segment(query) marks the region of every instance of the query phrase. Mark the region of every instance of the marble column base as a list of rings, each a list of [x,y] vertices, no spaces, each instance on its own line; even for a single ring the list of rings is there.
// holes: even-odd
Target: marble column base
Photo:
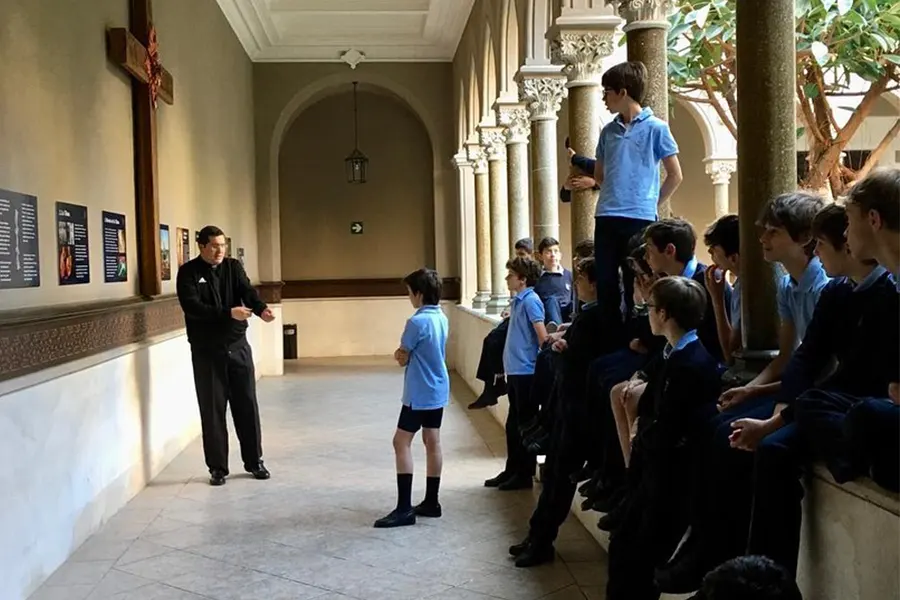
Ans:
[[[489,291],[478,291],[472,301],[472,308],[479,310],[484,310],[486,309],[491,298],[491,295]]]
[[[487,314],[498,315],[502,313],[504,309],[508,306],[510,298],[508,295],[492,295],[489,302],[487,304],[486,310]]]

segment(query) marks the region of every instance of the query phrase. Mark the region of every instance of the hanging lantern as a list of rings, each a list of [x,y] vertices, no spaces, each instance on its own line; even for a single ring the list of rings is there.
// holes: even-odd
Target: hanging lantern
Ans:
[[[366,182],[368,159],[358,148],[358,119],[357,96],[357,88],[358,82],[353,82],[354,126],[354,149],[349,156],[345,159],[345,163],[347,182],[353,184],[361,184]]]

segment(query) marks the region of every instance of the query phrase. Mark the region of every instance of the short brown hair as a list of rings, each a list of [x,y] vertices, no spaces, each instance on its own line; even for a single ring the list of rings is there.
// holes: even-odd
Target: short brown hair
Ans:
[[[546,236],[539,242],[538,249],[538,253],[542,254],[545,250],[554,246],[559,246],[559,242],[557,239],[550,236]]]
[[[593,239],[584,239],[576,244],[573,251],[575,256],[582,259],[594,257],[595,249],[595,245]]]
[[[648,77],[647,67],[641,61],[628,61],[613,66],[602,75],[601,82],[602,87],[617,92],[624,89],[630,98],[640,104],[644,101],[645,83]]]
[[[586,277],[589,283],[595,286],[597,282],[595,260],[593,256],[582,258],[577,262],[575,263],[574,268],[576,276]]]
[[[764,205],[757,221],[758,225],[785,229],[794,242],[799,243],[804,237],[809,236],[809,240],[804,247],[808,256],[812,257],[815,246],[815,240],[812,236],[812,226],[815,216],[825,205],[824,199],[819,195],[805,190],[781,194]]]
[[[689,278],[678,276],[662,277],[654,283],[650,290],[650,295],[653,306],[658,310],[665,310],[668,317],[674,320],[681,329],[688,331],[695,329],[700,325],[706,312],[707,300],[706,290],[697,282]]]
[[[534,287],[541,274],[542,269],[541,264],[529,257],[513,257],[506,264],[506,268],[525,280],[528,287]]]
[[[422,268],[407,275],[403,280],[403,282],[413,294],[422,294],[424,305],[439,305],[442,297],[442,282],[440,276],[436,271],[426,268]]]
[[[886,228],[892,231],[900,231],[900,168],[894,167],[883,167],[874,170],[865,178],[854,185],[850,190],[846,200],[847,204],[856,204],[864,214],[874,210],[879,214]]]

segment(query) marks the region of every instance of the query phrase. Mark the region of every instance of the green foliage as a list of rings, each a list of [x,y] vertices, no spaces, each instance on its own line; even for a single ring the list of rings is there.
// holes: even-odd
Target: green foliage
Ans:
[[[810,62],[815,62],[822,70],[828,93],[845,90],[851,75],[856,75],[868,81],[874,81],[882,77],[888,64],[900,65],[900,0],[796,0],[798,73]],[[726,94],[733,85],[736,35],[735,0],[675,0],[676,11],[670,16],[669,47],[669,78],[674,91],[702,89],[704,78],[714,91]],[[807,97],[818,94],[819,90],[806,89]]]

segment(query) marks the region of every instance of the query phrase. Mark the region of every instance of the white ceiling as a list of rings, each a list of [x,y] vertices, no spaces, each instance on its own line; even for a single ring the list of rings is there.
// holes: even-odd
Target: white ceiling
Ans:
[[[344,52],[354,49],[365,54],[367,61],[451,61],[475,0],[217,0],[225,15],[252,60],[262,62],[309,62],[338,61]]]

